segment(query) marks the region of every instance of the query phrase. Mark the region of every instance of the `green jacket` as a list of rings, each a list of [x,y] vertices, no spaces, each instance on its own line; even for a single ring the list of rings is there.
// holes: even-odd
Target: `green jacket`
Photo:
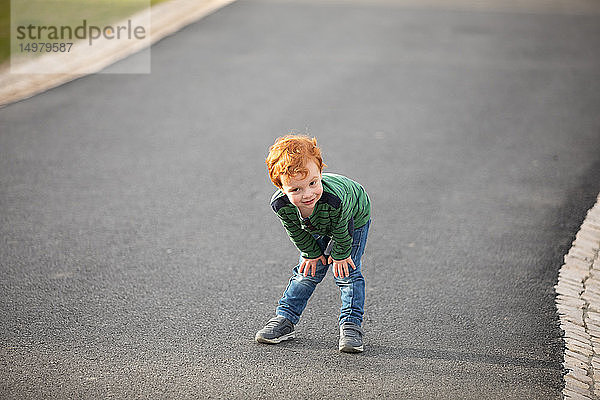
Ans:
[[[298,209],[289,200],[286,194],[278,189],[271,198],[271,207],[280,219],[291,240],[300,251],[303,257],[314,259],[323,254],[313,235],[321,235],[330,237],[335,241],[331,253],[333,259],[340,260],[349,257],[351,253],[353,229],[361,227],[369,221],[371,208],[369,198],[363,187],[358,183],[344,176],[330,173],[322,173],[322,180],[323,192],[310,217],[302,218]]]

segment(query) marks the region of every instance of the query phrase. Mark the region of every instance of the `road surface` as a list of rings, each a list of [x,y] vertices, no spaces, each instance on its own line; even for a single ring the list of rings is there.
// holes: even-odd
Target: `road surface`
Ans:
[[[554,288],[563,257],[600,188],[600,16],[403,6],[388,2],[281,2],[238,1],[152,47],[151,75],[93,75],[0,110],[0,398],[264,398],[559,399],[563,385],[562,340],[554,303]],[[263,161],[275,138],[291,131],[317,136],[330,171],[347,175],[363,183],[373,201],[373,222],[362,269],[367,283],[365,352],[357,356],[337,352],[339,294],[331,278],[321,283],[297,327],[297,340],[274,347],[253,343],[254,334],[272,315],[298,255],[269,206],[272,188]]]

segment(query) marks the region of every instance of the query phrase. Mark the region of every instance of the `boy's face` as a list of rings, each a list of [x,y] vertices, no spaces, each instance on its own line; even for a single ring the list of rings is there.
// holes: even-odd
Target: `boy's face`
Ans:
[[[289,199],[300,211],[303,217],[310,216],[316,203],[321,197],[323,190],[321,180],[321,173],[315,161],[311,160],[305,165],[309,172],[303,180],[300,174],[282,180],[282,189]]]

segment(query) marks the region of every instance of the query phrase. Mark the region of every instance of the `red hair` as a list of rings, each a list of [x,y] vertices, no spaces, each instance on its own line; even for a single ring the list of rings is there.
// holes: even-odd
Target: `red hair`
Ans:
[[[304,180],[309,171],[306,165],[310,160],[314,161],[321,172],[326,165],[322,159],[320,148],[318,147],[316,138],[312,138],[302,135],[287,135],[277,139],[274,144],[270,147],[266,162],[269,175],[272,182],[278,188],[282,189],[282,176],[287,177],[292,177],[298,174],[302,174]]]

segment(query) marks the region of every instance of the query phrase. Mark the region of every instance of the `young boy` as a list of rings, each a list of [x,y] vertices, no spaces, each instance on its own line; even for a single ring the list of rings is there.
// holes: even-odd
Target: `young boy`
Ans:
[[[370,222],[370,202],[367,194],[361,185],[344,176],[321,172],[325,166],[316,139],[305,136],[289,135],[278,139],[270,149],[266,162],[271,181],[278,188],[271,200],[271,207],[280,219],[291,240],[301,253],[299,262],[277,307],[275,316],[255,336],[256,342],[274,344],[295,337],[294,325],[298,323],[300,316],[316,286],[325,276],[331,264],[335,281],[340,290],[342,304],[339,319],[340,334],[339,350],[343,352],[363,352],[363,331],[361,327],[364,314],[365,282],[361,272],[361,260],[366,244]]]

